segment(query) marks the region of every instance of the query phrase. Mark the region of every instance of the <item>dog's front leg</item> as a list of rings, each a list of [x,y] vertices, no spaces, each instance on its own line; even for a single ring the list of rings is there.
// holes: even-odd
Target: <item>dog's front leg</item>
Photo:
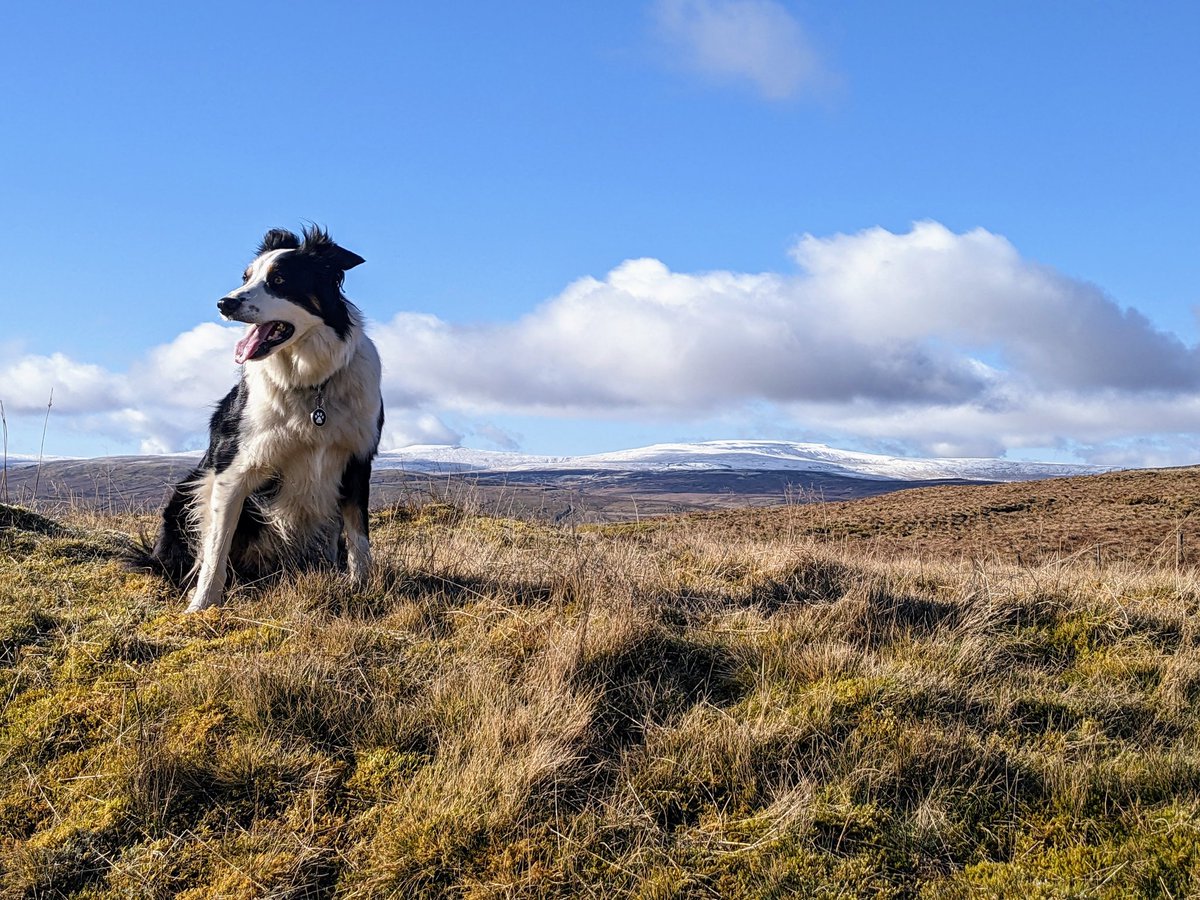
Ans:
[[[188,607],[189,612],[201,611],[216,603],[221,599],[227,579],[228,557],[235,529],[245,500],[249,493],[246,479],[228,472],[215,478],[211,492],[208,525],[202,540],[201,564],[196,586],[192,594]]]

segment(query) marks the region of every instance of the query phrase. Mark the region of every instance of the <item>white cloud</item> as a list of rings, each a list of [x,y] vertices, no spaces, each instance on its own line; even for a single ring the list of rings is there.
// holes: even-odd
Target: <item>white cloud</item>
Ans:
[[[393,405],[385,405],[385,425],[381,440],[381,448],[385,450],[420,444],[441,445],[458,445],[464,436],[450,427],[433,413],[407,409]]]
[[[823,239],[805,236],[793,254],[804,270],[801,274],[673,273],[655,259],[624,262],[602,280],[584,278],[518,322],[488,327],[453,326],[429,315],[402,314],[374,331],[389,364],[386,383],[393,395],[472,410],[587,415],[627,411],[698,414],[749,401],[946,406],[972,403],[991,413],[1022,404],[1030,391],[1194,392],[1200,385],[1198,352],[1133,311],[1122,309],[1098,289],[1022,259],[1009,242],[982,229],[959,235],[928,221],[899,236],[880,229]]]
[[[494,445],[502,450],[515,451],[520,450],[522,446],[521,437],[491,423],[487,422],[480,422],[473,425],[471,435],[482,439]]]
[[[690,68],[717,78],[748,81],[768,99],[781,100],[826,86],[830,78],[800,22],[781,4],[772,0],[657,0],[653,7],[654,18],[667,45],[679,54],[679,61]]]
[[[22,416],[43,416],[52,389],[51,427],[66,419],[73,430],[114,440],[125,446],[135,445],[143,452],[162,452],[198,446],[213,406],[230,389],[238,377],[231,350],[241,328],[204,323],[151,350],[125,372],[112,372],[96,365],[79,362],[58,353],[47,356],[28,354],[0,362],[0,398],[16,426]]]
[[[1035,378],[1042,387],[1090,389],[1108,386],[1130,390],[1191,390],[1200,386],[1200,358],[1176,336],[1157,330],[1136,310],[1123,309],[1094,285],[1068,278],[1045,266],[1025,261],[1008,241],[981,228],[959,235],[934,222],[922,222],[906,234],[893,234],[881,228],[830,238],[803,237],[792,253],[827,303],[838,308],[839,326],[857,334],[873,333],[899,341],[938,339],[983,349],[999,347],[1012,367]]]
[[[452,324],[428,314],[403,313],[370,328],[384,359],[385,448],[414,443],[454,443],[468,433],[510,447],[513,440],[493,422],[495,416],[585,417],[671,424],[702,420],[774,417],[779,429],[944,455],[998,455],[1009,449],[1059,447],[1098,460],[1194,461],[1200,432],[1200,357],[1196,349],[1090,285],[1023,258],[1005,238],[980,229],[960,234],[926,221],[899,235],[875,227],[855,234],[800,238],[792,253],[799,270],[788,273],[675,273],[653,258],[623,262],[602,278],[580,278],[551,300],[513,322],[473,326]],[[240,329],[205,323],[152,350],[123,374],[54,354],[0,360],[0,396],[9,414],[39,421],[51,386],[55,391],[55,415],[71,417],[74,428],[155,450],[180,449],[201,443],[209,411],[237,378],[231,350]]]
[[[95,365],[80,363],[59,353],[47,356],[25,355],[0,366],[0,378],[6,410],[10,413],[44,413],[49,402],[53,401],[53,412],[70,413],[119,408],[125,388],[120,378]]]
[[[787,421],[827,433],[880,441],[897,440],[920,452],[992,456],[1008,448],[1101,445],[1137,434],[1200,432],[1200,357],[1176,336],[1158,329],[1136,310],[1123,309],[1098,288],[1024,259],[1008,241],[981,228],[960,235],[927,221],[900,235],[877,229],[826,238],[806,236],[794,248],[799,274],[673,273],[657,260],[629,260],[601,279],[583,278],[519,321],[486,327],[454,326],[428,315],[402,314],[374,331],[387,360],[387,394],[415,403],[477,414],[625,417],[674,420],[703,417],[766,402],[783,412]]]
[[[1031,448],[1060,448],[1093,463],[1115,464],[1117,449],[1135,442],[1136,446],[1156,449],[1143,457],[1143,464],[1183,464],[1200,462],[1200,397],[1195,394],[1142,394],[1110,390],[1091,392],[1041,391],[1035,385],[1014,383],[1004,386],[1002,403],[992,396],[966,403],[935,406],[908,404],[887,405],[866,402],[836,405],[799,403],[786,406],[787,418],[804,423],[819,432],[850,435],[869,443],[891,444],[929,456],[1000,456],[1007,451]],[[1135,454],[1126,449],[1119,450],[1123,460],[1134,460]]]
[[[139,407],[148,402],[172,409],[203,409],[212,406],[229,391],[238,378],[238,367],[234,360],[233,346],[244,330],[242,326],[224,326],[214,323],[203,323],[179,335],[169,343],[153,348],[144,359],[133,366],[127,378],[131,386],[136,385],[139,393]]]

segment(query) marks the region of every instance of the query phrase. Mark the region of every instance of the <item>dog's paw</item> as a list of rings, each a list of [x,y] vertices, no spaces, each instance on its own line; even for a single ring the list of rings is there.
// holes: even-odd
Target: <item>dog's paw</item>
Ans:
[[[186,611],[190,613],[199,612],[204,610],[216,604],[220,598],[220,592],[211,590],[204,591],[197,587],[190,596],[189,603]]]
[[[368,583],[372,564],[370,550],[352,548],[347,561],[347,574],[354,587],[360,589],[365,587]]]
[[[360,568],[352,568],[347,569],[342,576],[353,590],[363,590],[368,586],[369,580],[369,571],[366,567]]]

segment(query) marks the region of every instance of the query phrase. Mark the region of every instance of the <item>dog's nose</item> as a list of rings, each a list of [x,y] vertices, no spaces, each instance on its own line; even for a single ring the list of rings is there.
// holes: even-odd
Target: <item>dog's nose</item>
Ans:
[[[217,303],[219,311],[224,315],[231,315],[241,306],[242,302],[241,298],[229,297],[223,297]]]

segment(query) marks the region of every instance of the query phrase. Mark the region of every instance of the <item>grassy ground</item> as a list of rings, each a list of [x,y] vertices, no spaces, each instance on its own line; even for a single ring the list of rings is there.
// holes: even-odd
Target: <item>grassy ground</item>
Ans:
[[[764,897],[1193,896],[1200,887],[1200,582],[1194,569],[1048,558],[1016,565],[985,554],[902,555],[870,542],[830,541],[784,521],[726,518],[571,531],[481,516],[438,504],[375,515],[377,573],[362,592],[324,575],[237,588],[225,607],[191,617],[158,579],[123,572],[114,558],[134,520],[57,522],[0,507],[0,897]]]

